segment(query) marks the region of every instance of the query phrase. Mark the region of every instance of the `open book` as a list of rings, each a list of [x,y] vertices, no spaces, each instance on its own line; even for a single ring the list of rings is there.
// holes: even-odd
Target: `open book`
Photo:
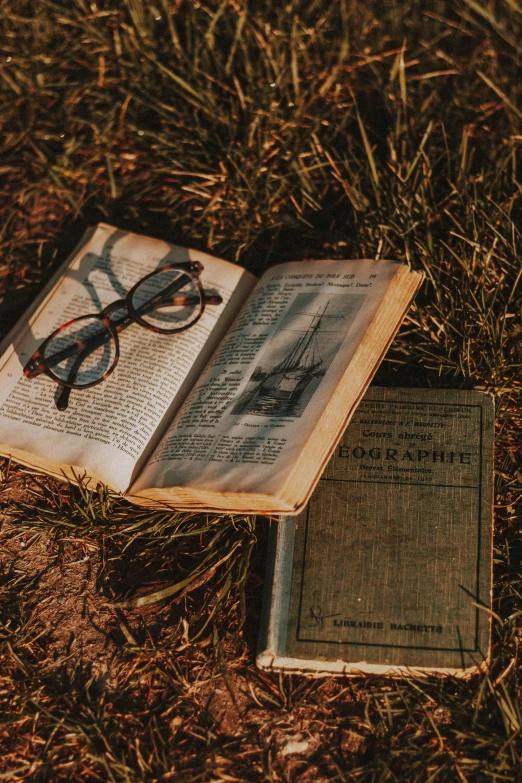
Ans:
[[[258,281],[244,269],[220,259],[102,224],[91,230],[4,342],[0,365],[0,453],[55,476],[102,482],[138,504],[163,503],[180,509],[225,510],[232,512],[297,513],[302,509],[399,326],[423,277],[403,264],[380,260],[288,262],[268,270]],[[44,375],[28,380],[22,369],[48,334],[70,319],[102,311],[110,303],[125,296],[138,279],[165,265],[199,261],[203,288],[222,304],[208,306],[195,325],[177,334],[161,334],[133,325],[120,336],[120,359],[114,372],[102,384],[82,390],[73,390],[67,410],[57,410],[54,400],[60,387]]]

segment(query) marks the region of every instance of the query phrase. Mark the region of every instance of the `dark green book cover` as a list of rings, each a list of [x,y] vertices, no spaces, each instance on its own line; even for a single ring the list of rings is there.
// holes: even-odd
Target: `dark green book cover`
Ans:
[[[473,391],[369,388],[304,511],[299,517],[284,517],[274,526],[258,664],[264,668],[297,670],[404,674],[412,670],[435,670],[467,675],[486,665],[489,656],[492,546],[493,399],[488,395]]]

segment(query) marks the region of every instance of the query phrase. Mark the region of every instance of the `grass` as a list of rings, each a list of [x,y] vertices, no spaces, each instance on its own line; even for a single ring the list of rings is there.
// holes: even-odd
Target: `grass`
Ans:
[[[4,334],[88,226],[99,220],[219,254],[258,273],[277,261],[310,257],[393,257],[424,269],[428,279],[376,378],[379,384],[487,389],[498,401],[493,662],[489,672],[466,683],[433,677],[422,681],[366,679],[321,681],[260,673],[253,665],[266,546],[265,519],[200,517],[137,510],[102,491],[94,497],[3,462],[0,618],[1,779],[15,782],[262,781],[517,781],[521,779],[520,566],[522,295],[521,263],[522,9],[514,0],[405,1],[401,3],[301,0],[285,2],[99,0],[2,0],[0,51],[1,156],[0,173],[2,328]],[[309,742],[301,754],[283,753],[289,741]]]

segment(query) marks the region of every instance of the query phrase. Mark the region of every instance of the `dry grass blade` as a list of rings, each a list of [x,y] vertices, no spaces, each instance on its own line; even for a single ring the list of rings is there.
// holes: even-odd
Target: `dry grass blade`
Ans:
[[[518,117],[522,119],[522,112],[504,92],[485,74],[481,71],[477,69],[477,74],[501,99]]]

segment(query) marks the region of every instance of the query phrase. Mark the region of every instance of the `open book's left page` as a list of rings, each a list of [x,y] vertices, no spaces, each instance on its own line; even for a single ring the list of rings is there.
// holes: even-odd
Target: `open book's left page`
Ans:
[[[186,396],[255,283],[255,278],[240,267],[197,251],[174,246],[162,241],[122,231],[101,223],[76,253],[64,273],[32,316],[14,330],[12,340],[0,360],[0,452],[27,464],[57,474],[86,475],[119,491],[125,491]],[[207,306],[201,319],[192,328],[177,334],[159,334],[134,324],[120,335],[120,358],[115,370],[104,383],[84,390],[73,390],[67,411],[57,410],[54,400],[58,386],[44,375],[28,380],[23,375],[23,367],[40,343],[55,329],[70,319],[102,311],[109,303],[124,298],[132,286],[142,277],[163,265],[198,260],[204,267],[200,278],[205,291],[220,294],[224,301],[219,305]]]

